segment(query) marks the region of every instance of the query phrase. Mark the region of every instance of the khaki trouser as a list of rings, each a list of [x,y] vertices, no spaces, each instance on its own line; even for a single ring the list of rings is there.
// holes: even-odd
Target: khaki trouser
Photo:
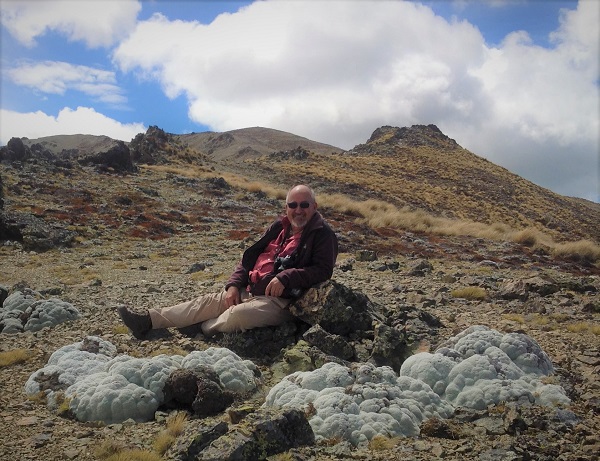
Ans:
[[[218,332],[229,333],[243,331],[259,327],[279,325],[293,318],[290,312],[285,309],[292,300],[283,298],[264,296],[253,296],[245,291],[241,292],[241,303],[229,308],[225,306],[225,299],[226,291],[218,293],[203,295],[193,300],[172,306],[159,309],[149,309],[153,329],[173,327],[181,328],[200,323],[203,333],[207,336],[211,336]]]

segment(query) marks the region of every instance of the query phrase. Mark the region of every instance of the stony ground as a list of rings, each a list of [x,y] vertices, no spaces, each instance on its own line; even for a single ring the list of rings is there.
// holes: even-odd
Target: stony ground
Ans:
[[[81,235],[74,247],[40,252],[24,250],[20,244],[11,241],[0,247],[0,284],[9,287],[22,282],[34,289],[73,303],[83,314],[79,320],[35,333],[0,335],[0,351],[24,348],[32,353],[26,362],[0,368],[0,460],[98,460],[98,448],[107,442],[151,450],[153,442],[165,425],[165,414],[159,413],[155,421],[142,424],[90,425],[66,419],[48,410],[44,403],[28,399],[22,389],[29,375],[45,365],[51,352],[93,334],[113,342],[121,353],[139,356],[172,351],[202,349],[216,344],[190,338],[174,330],[159,340],[138,341],[122,329],[114,308],[123,302],[139,307],[172,304],[208,290],[219,289],[253,233],[278,214],[280,203],[241,191],[211,192],[205,184],[187,184],[182,178],[141,176],[115,185],[106,176],[101,184],[86,183],[86,178],[73,178],[76,190],[105,191],[105,202],[89,195],[88,214],[47,188],[25,187],[34,177],[5,171],[3,175],[8,192],[7,205],[55,218],[60,210],[71,215],[69,225]],[[444,238],[393,231],[365,230],[334,210],[322,210],[339,232],[342,250],[333,279],[366,294],[369,298],[390,308],[407,304],[428,311],[440,319],[442,326],[418,347],[429,348],[470,326],[480,323],[503,332],[520,331],[532,336],[550,356],[558,372],[554,379],[565,387],[574,402],[569,409],[577,419],[562,420],[554,409],[532,408],[522,415],[528,426],[521,432],[495,429],[494,418],[507,422],[506,408],[499,408],[451,421],[454,437],[440,437],[440,431],[414,439],[400,439],[356,450],[343,443],[298,449],[272,459],[348,459],[371,460],[409,459],[504,460],[530,459],[593,460],[600,451],[600,363],[599,270],[552,260],[515,244],[458,238]],[[548,296],[532,295],[526,301],[501,299],[497,294],[509,283],[538,276],[560,280],[561,290]],[[142,226],[141,214],[163,214],[162,224],[171,222],[173,230],[166,238],[156,238],[157,227]],[[470,286],[486,288],[486,300],[474,301],[453,297],[451,291]],[[434,269],[423,276],[408,275],[412,263],[426,257]],[[379,252],[377,261],[361,261],[356,255],[363,249]],[[135,199],[127,209],[117,206],[111,194]],[[168,210],[198,215],[186,220],[168,217]],[[256,397],[257,401],[268,391],[270,371],[264,366],[265,387]],[[149,197],[162,208],[144,209],[141,199]],[[160,198],[139,192],[144,186],[160,190]],[[195,262],[205,265],[204,271],[187,273]],[[381,270],[384,263],[397,263],[397,270]],[[188,193],[195,186],[197,195]],[[177,195],[184,188],[188,195]]]

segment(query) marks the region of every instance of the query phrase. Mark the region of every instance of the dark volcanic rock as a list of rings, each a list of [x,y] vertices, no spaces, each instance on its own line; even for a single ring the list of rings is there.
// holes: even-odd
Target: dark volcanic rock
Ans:
[[[350,289],[334,281],[330,280],[310,289],[289,307],[291,313],[301,320],[311,325],[319,325],[329,333],[346,336],[352,333],[372,331],[374,322],[383,320],[378,313],[382,310],[378,308],[362,293]]]
[[[135,162],[149,164],[163,163],[165,157],[173,140],[172,136],[156,126],[150,126],[146,133],[139,133],[131,142],[129,146],[132,157]]]
[[[315,444],[315,437],[304,412],[297,409],[283,409],[261,408],[247,417],[227,434],[214,441],[194,459],[201,460],[218,460],[222,461],[245,460],[261,460],[278,453],[284,452],[292,448]]]
[[[134,173],[136,170],[129,147],[122,141],[118,141],[116,145],[107,151],[99,153],[95,155],[86,157],[79,160],[79,163],[83,165],[95,165],[99,171],[108,171],[112,170],[123,173]]]
[[[166,407],[179,407],[188,409],[191,408],[196,416],[202,417],[215,415],[225,410],[234,401],[234,394],[224,389],[220,381],[218,374],[211,369],[205,368],[194,370],[180,369],[176,370],[170,375],[165,384],[163,391],[165,396],[164,403]]]
[[[6,146],[0,149],[0,161],[4,161],[13,162],[15,161],[20,162],[26,161],[31,155],[29,149],[24,145],[23,141],[19,138],[13,137],[8,142]]]
[[[71,246],[77,234],[67,230],[52,226],[46,222],[30,214],[14,212],[0,211],[0,241],[12,240],[22,242],[24,250],[43,252],[58,247]]]

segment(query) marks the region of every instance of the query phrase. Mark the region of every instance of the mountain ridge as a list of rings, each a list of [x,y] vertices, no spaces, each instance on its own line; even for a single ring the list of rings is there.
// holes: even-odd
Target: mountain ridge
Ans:
[[[600,205],[581,198],[562,196],[535,184],[486,159],[463,148],[434,125],[414,125],[410,127],[384,126],[377,128],[366,142],[348,150],[310,140],[287,132],[260,127],[245,128],[223,132],[192,133],[180,135],[167,133],[155,126],[136,136],[128,145],[136,162],[152,164],[203,164],[215,170],[243,173],[249,180],[266,181],[284,187],[292,183],[303,182],[311,184],[320,192],[345,194],[357,201],[372,199],[388,202],[401,209],[423,210],[436,216],[459,220],[470,220],[491,225],[502,223],[517,229],[533,228],[550,234],[557,240],[589,239],[600,243]],[[57,135],[33,140],[23,138],[23,144],[31,149],[46,149],[56,156],[86,156],[116,146],[118,142],[105,136],[77,135]]]

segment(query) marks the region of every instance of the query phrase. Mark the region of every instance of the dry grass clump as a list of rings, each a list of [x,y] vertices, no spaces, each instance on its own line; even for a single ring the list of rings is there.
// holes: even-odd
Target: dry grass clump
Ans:
[[[570,316],[562,313],[553,313],[548,315],[538,314],[526,315],[514,313],[510,313],[501,315],[506,320],[513,321],[520,324],[527,324],[533,327],[542,329],[546,331],[554,331],[562,328],[572,333],[587,333],[596,335],[600,335],[600,326],[592,323],[583,321],[575,322],[569,322]]]
[[[549,237],[545,235],[537,229],[527,228],[522,230],[514,232],[510,235],[510,240],[516,243],[532,248],[536,247],[540,245],[547,245],[551,244]]]
[[[582,240],[577,242],[569,242],[558,244],[553,248],[552,253],[556,256],[583,263],[593,264],[600,261],[600,245],[588,240]]]
[[[138,449],[125,449],[111,441],[106,441],[96,450],[95,454],[99,460],[106,461],[163,461],[162,456],[156,452]]]
[[[515,322],[520,324],[524,324],[525,323],[525,319],[524,315],[520,314],[508,313],[510,314],[504,314],[502,317],[506,320]]]
[[[133,449],[123,447],[122,445],[111,440],[106,440],[96,449],[95,454],[98,459],[102,461],[163,461],[162,455],[170,448],[178,436],[183,432],[187,420],[187,416],[185,412],[179,412],[169,416],[165,430],[158,434],[153,443],[153,450]]]
[[[485,299],[487,295],[486,290],[480,287],[466,287],[462,288],[455,289],[451,291],[451,296],[455,298],[460,298],[470,300],[481,300]]]
[[[183,412],[181,412],[170,415],[167,420],[167,426],[165,430],[159,433],[153,444],[153,450],[161,455],[162,455],[172,446],[176,439],[184,430],[187,419],[187,414]]]
[[[389,450],[397,446],[400,439],[399,437],[391,438],[385,437],[380,435],[376,435],[370,440],[368,445],[370,450],[375,451],[384,451]]]
[[[569,332],[576,333],[590,333],[596,335],[600,335],[600,326],[592,324],[588,322],[577,322],[573,323],[567,324],[566,328]]]
[[[0,367],[4,367],[23,362],[27,361],[31,356],[31,351],[24,349],[13,349],[15,350],[4,351],[0,352]]]
[[[425,232],[439,235],[458,236],[467,236],[498,241],[509,241],[532,248],[547,248],[556,256],[570,259],[580,263],[594,264],[600,261],[600,246],[588,240],[575,242],[557,243],[550,236],[539,230],[531,227],[520,230],[516,230],[503,223],[485,223],[464,219],[454,219],[438,217],[422,210],[412,210],[407,207],[399,208],[387,201],[371,199],[359,201],[342,194],[319,194],[318,202],[321,207],[330,208],[342,213],[356,217],[357,221],[374,228],[387,227],[402,229],[412,232]],[[261,181],[251,181],[244,177],[233,173],[216,173],[205,168],[187,165],[183,167],[161,166],[143,166],[143,168],[172,173],[188,177],[211,178],[222,177],[229,185],[254,193],[260,193],[278,200],[284,200],[288,191],[274,187]]]

